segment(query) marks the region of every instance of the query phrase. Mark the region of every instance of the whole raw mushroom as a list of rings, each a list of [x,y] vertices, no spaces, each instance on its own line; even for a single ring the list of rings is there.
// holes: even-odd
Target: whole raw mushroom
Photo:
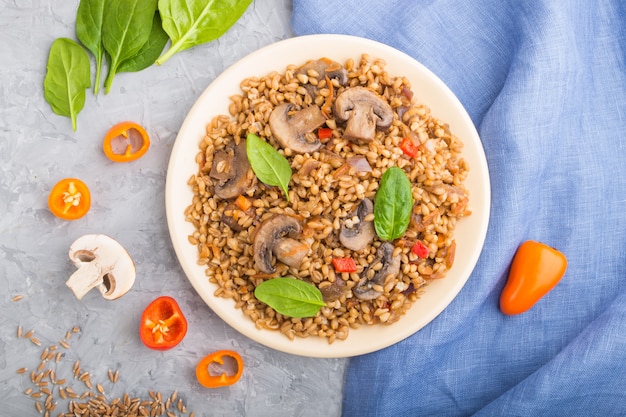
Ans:
[[[109,236],[101,234],[89,234],[81,237],[72,243],[69,250],[69,259],[78,268],[65,283],[79,300],[93,288],[97,288],[106,300],[115,300],[128,292],[134,283],[136,275],[136,270],[133,260],[121,244]]]

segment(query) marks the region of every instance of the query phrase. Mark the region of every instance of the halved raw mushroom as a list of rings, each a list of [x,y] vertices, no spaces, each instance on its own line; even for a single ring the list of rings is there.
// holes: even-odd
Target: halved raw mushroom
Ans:
[[[364,198],[357,208],[354,214],[343,222],[340,230],[339,239],[343,246],[354,251],[361,250],[371,243],[376,234],[373,220],[366,220],[366,217],[374,212],[373,202],[368,198]]]
[[[232,199],[246,192],[252,185],[254,177],[247,155],[246,146],[246,142],[243,138],[237,146],[233,141],[228,144],[225,149],[215,152],[211,169],[209,176],[217,181],[214,187],[215,195],[223,199]]]
[[[130,290],[135,281],[136,273],[134,262],[123,246],[111,237],[101,234],[88,234],[77,239],[69,248],[69,259],[78,268],[65,283],[79,300],[89,291],[93,288],[98,288],[104,299],[111,300],[119,298]]]
[[[285,148],[289,148],[295,152],[300,153],[313,153],[321,147],[321,143],[316,135],[307,135],[324,124],[326,120],[319,107],[315,105],[312,105],[293,112],[295,106],[290,103],[282,103],[274,108],[269,118],[269,122],[270,128],[275,139]]]
[[[295,239],[301,230],[301,224],[296,218],[286,215],[281,215],[277,214],[267,219],[260,224],[254,235],[253,247],[254,261],[256,266],[259,271],[270,274],[275,272],[276,268],[273,264],[272,254],[282,262],[292,267],[299,267],[310,248],[307,244],[299,241]]]
[[[387,278],[391,275],[395,277],[400,272],[400,256],[393,256],[394,246],[388,242],[384,242],[377,250],[376,256],[372,263],[363,270],[361,279],[353,291],[355,297],[362,300],[371,300],[376,298],[383,293],[374,288],[374,286],[383,286]],[[373,267],[377,267],[378,264],[382,264],[382,267],[372,274]]]
[[[336,98],[334,110],[337,120],[346,124],[344,135],[345,138],[350,140],[368,142],[374,140],[377,129],[382,131],[386,130],[391,126],[393,119],[393,111],[390,105],[381,97],[373,91],[365,87],[358,86],[345,89]]]

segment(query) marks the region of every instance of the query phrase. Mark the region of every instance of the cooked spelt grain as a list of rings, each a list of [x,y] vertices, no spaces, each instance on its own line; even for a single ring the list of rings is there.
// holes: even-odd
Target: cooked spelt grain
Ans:
[[[455,248],[454,231],[457,219],[470,214],[467,208],[468,193],[463,184],[469,169],[461,154],[463,145],[445,123],[433,117],[428,107],[414,100],[410,82],[405,77],[388,74],[385,61],[363,54],[359,60],[350,59],[345,62],[350,87],[365,86],[375,91],[391,105],[396,115],[388,132],[378,132],[375,140],[366,144],[351,143],[343,138],[343,127],[330,113],[325,125],[333,130],[332,136],[319,151],[309,154],[297,154],[288,149],[280,149],[269,128],[268,119],[274,107],[287,101],[299,108],[314,103],[320,106],[336,97],[343,88],[335,78],[330,83],[315,70],[298,73],[298,65],[290,65],[281,73],[276,71],[261,77],[252,77],[242,81],[240,94],[232,96],[228,111],[230,116],[220,115],[207,122],[206,133],[196,156],[199,171],[187,181],[195,195],[183,214],[196,228],[187,240],[198,248],[198,264],[205,266],[207,279],[216,285],[214,296],[233,299],[235,305],[261,329],[279,330],[288,338],[316,336],[326,338],[329,343],[347,338],[350,330],[364,325],[396,322],[418,300],[422,288],[432,279],[443,277],[451,265]],[[371,263],[381,242],[377,239],[358,253],[342,247],[337,238],[342,222],[352,219],[354,209],[363,198],[374,199],[382,173],[391,166],[400,166],[411,180],[415,204],[410,228],[404,236],[396,241],[394,254],[401,258],[401,273],[374,288],[382,294],[374,300],[362,301],[353,297],[352,289],[360,282],[362,270]],[[303,235],[312,246],[299,269],[277,264],[277,275],[292,275],[326,289],[341,282],[345,290],[336,300],[329,300],[315,318],[297,319],[282,316],[254,298],[254,288],[265,279],[272,278],[256,271],[251,247],[256,226],[269,215],[282,213],[297,216],[303,222]],[[280,151],[291,162],[293,173],[289,187],[289,204],[276,188],[257,182],[248,195],[256,215],[236,218],[243,231],[235,231],[221,222],[222,217],[234,215],[228,204],[213,195],[213,180],[209,177],[214,153],[232,142],[237,143],[250,132],[258,134]],[[359,272],[337,274],[330,266],[333,257],[354,257],[359,267]],[[407,158],[400,148],[400,142],[407,135],[420,143],[420,153],[414,158]],[[366,157],[372,172],[358,172],[346,161],[354,156]],[[428,258],[424,260],[411,253],[411,246],[420,239],[431,249]],[[317,92],[311,97],[310,86],[317,86]]]

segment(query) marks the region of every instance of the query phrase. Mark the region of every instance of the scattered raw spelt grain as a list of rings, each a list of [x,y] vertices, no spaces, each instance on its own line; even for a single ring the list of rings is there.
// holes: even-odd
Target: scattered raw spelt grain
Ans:
[[[95,383],[96,391],[92,389],[91,375],[89,371],[81,370],[81,364],[79,360],[74,361],[71,372],[74,376],[74,381],[80,381],[89,388],[79,395],[71,386],[72,380],[56,377],[56,371],[62,372],[62,358],[65,353],[54,351],[58,348],[54,345],[43,348],[39,355],[41,360],[37,370],[30,371],[30,382],[34,385],[25,389],[24,394],[36,400],[34,405],[38,412],[45,417],[50,417],[61,401],[67,407],[67,411],[58,412],[55,417],[120,417],[124,416],[129,417],[147,416],[154,417],[179,417],[188,416],[186,407],[176,391],[172,393],[164,403],[162,392],[149,390],[149,400],[132,396],[128,393],[110,400],[105,395],[105,386],[100,383]],[[109,383],[116,383],[119,378],[119,371],[108,370]],[[24,374],[29,370],[24,367],[16,369],[16,374]],[[56,359],[55,369],[48,367],[51,359]],[[34,330],[29,330],[28,338],[32,341]],[[71,334],[79,331],[79,327],[73,327]],[[69,338],[70,332],[68,332],[65,339]]]

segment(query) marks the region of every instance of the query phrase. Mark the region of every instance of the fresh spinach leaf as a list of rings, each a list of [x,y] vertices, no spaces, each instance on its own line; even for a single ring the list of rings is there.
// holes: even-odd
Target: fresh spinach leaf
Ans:
[[[404,171],[400,168],[395,166],[387,169],[381,178],[379,188],[375,196],[374,213],[374,224],[377,235],[384,240],[391,241],[402,236],[408,227],[414,202],[412,194],[411,184]]]
[[[140,71],[152,65],[160,55],[169,39],[168,34],[163,30],[160,15],[157,11],[154,16],[150,34],[148,40],[138,52],[137,54],[121,62],[118,68],[117,72],[135,72]]]
[[[84,106],[86,95],[86,89],[91,86],[90,71],[90,62],[88,54],[77,42],[67,38],[58,38],[53,43],[50,49],[47,65],[47,71],[44,81],[44,97],[56,114],[71,118],[73,131],[77,126],[76,117]]]
[[[275,278],[265,281],[256,287],[254,293],[256,298],[271,307],[279,313],[286,316],[298,318],[315,316],[321,308],[326,305],[322,298],[321,292],[315,285],[290,277],[284,277],[282,278]]]
[[[98,93],[100,85],[100,80],[104,54],[104,48],[102,44],[102,33],[103,17],[106,0],[81,0],[78,7],[76,19],[76,33],[79,40],[93,55],[96,61],[96,70],[94,86],[94,94]]]
[[[241,17],[253,0],[159,0],[158,6],[163,22],[163,27],[172,41],[170,48],[155,62],[160,66],[176,53],[200,44],[207,43],[220,37]]]
[[[148,40],[151,32],[157,0],[108,0],[103,19],[102,41],[105,49],[109,56],[109,65],[107,77],[105,81],[105,93],[109,92],[114,78],[121,63],[137,54]]]
[[[280,186],[286,197],[289,202],[288,185],[292,175],[292,170],[290,165],[286,158],[282,155],[272,146],[254,134],[248,134],[246,142],[246,150],[248,159],[255,174],[259,180],[268,185],[275,186]]]

